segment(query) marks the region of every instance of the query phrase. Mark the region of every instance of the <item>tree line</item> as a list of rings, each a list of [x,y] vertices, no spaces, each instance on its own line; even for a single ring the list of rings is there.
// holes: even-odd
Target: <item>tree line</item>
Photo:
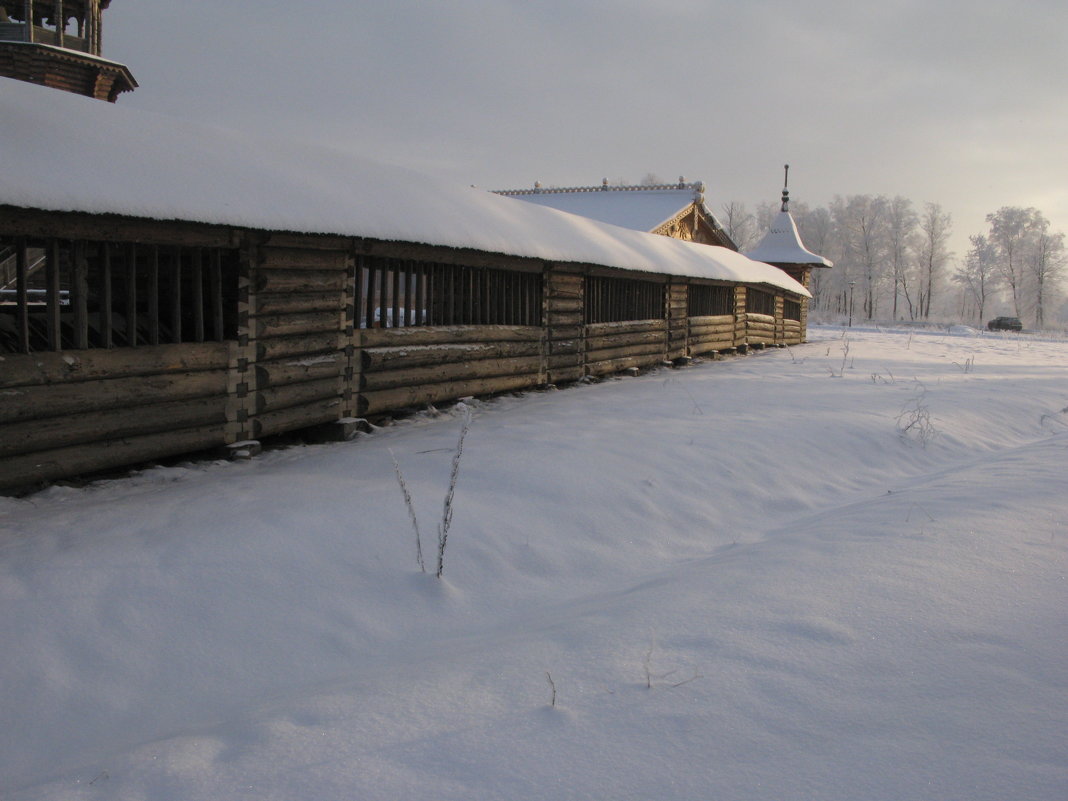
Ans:
[[[929,202],[918,208],[908,198],[877,195],[836,196],[828,206],[814,207],[792,200],[789,206],[806,248],[835,262],[832,270],[813,270],[811,311],[817,319],[834,319],[851,315],[858,319],[929,320],[952,320],[981,325],[993,313],[1012,314],[1037,330],[1057,323],[1066,311],[1064,280],[1068,267],[1064,232],[1050,232],[1050,223],[1038,209],[1007,206],[987,215],[987,230],[969,237],[970,246],[966,254],[954,254],[949,248],[953,218],[939,203]],[[779,211],[778,203],[761,203],[751,213],[744,204],[733,202],[723,205],[719,220],[742,252],[755,247]]]

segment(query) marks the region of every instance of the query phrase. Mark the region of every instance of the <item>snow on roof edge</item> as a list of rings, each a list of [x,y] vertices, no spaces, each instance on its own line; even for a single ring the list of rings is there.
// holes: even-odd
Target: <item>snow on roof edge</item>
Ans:
[[[807,297],[809,292],[780,270],[728,250],[635,231],[498,196],[318,146],[210,127],[4,78],[0,80],[0,157],[5,165],[5,180],[0,183],[0,204],[51,211],[117,215],[158,220],[195,222],[276,231],[348,236],[478,250],[514,256],[743,283],[766,284]]]

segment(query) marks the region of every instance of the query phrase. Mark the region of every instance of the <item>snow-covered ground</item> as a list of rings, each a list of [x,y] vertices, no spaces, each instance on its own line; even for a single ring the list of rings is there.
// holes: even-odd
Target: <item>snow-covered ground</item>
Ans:
[[[80,489],[58,487],[28,498],[0,500],[0,799],[33,799],[389,799],[745,799],[1047,801],[1068,795],[1068,342],[999,335],[815,328],[811,344],[569,389],[472,404],[442,581],[416,567],[414,536],[390,458],[395,453],[413,496],[429,561],[463,411],[419,415],[351,443],[273,451],[251,462],[162,468]]]

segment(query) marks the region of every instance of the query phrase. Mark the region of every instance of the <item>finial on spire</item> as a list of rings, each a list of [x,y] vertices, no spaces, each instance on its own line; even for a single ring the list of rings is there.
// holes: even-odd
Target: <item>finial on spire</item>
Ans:
[[[788,181],[789,163],[784,166],[785,175],[784,180],[784,188],[782,192],[782,200],[781,211],[786,212],[788,211],[789,196],[788,187]]]

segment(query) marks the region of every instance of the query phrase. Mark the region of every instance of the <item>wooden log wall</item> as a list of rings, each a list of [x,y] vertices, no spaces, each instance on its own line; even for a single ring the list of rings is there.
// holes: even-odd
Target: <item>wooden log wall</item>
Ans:
[[[544,278],[544,319],[546,339],[546,382],[555,384],[580,379],[585,373],[584,277],[578,273],[556,268],[547,272]]]
[[[228,398],[228,379],[233,343],[190,343],[111,350],[100,349],[0,355],[0,487],[24,485],[211,447],[225,442]]]
[[[153,344],[151,335],[130,348],[122,341],[75,337],[77,349],[54,331],[54,352],[0,353],[0,488],[20,486],[263,437],[360,416],[376,416],[471,395],[490,394],[657,365],[669,359],[745,346],[802,341],[802,321],[784,318],[784,298],[777,297],[774,316],[747,311],[745,286],[730,287],[733,314],[690,315],[689,281],[650,282],[661,301],[661,318],[587,323],[587,282],[591,272],[601,280],[612,272],[587,266],[526,262],[503,266],[539,278],[541,304],[537,315],[528,310],[516,318],[541,324],[436,324],[363,329],[355,325],[359,261],[366,246],[350,239],[218,230],[143,227],[110,231],[122,253],[149,253],[154,266],[156,246],[174,248],[232,247],[227,280],[237,279],[236,322],[225,341]],[[226,298],[206,276],[201,324],[214,336],[215,297]],[[87,329],[78,312],[80,245],[70,258],[76,331]],[[73,242],[87,235],[82,223],[44,232]],[[145,314],[163,320],[170,314],[162,290],[152,289],[147,297],[159,300],[159,309]],[[437,251],[388,258],[474,258]],[[53,308],[59,310],[57,286],[50,286]],[[115,304],[139,305],[119,296]],[[0,318],[19,321],[8,309]],[[598,285],[606,292],[613,288],[603,280]],[[181,265],[195,270],[196,260]]]
[[[345,240],[275,235],[264,243],[250,243],[239,288],[239,353],[232,385],[237,399],[230,430],[233,441],[258,438],[354,416],[355,411],[352,394],[353,375],[354,259]]]
[[[471,325],[363,329],[359,333],[360,370],[357,409],[359,415],[375,415],[472,395],[489,394],[524,388],[546,383],[544,351],[545,331],[539,326]]]
[[[658,364],[666,360],[668,344],[668,320],[647,320],[590,324],[585,327],[585,367],[587,376],[599,376],[634,367],[640,368]]]
[[[665,292],[667,327],[667,351],[665,355],[668,360],[673,360],[689,356],[688,343],[688,285],[680,282],[672,282],[667,285]]]

